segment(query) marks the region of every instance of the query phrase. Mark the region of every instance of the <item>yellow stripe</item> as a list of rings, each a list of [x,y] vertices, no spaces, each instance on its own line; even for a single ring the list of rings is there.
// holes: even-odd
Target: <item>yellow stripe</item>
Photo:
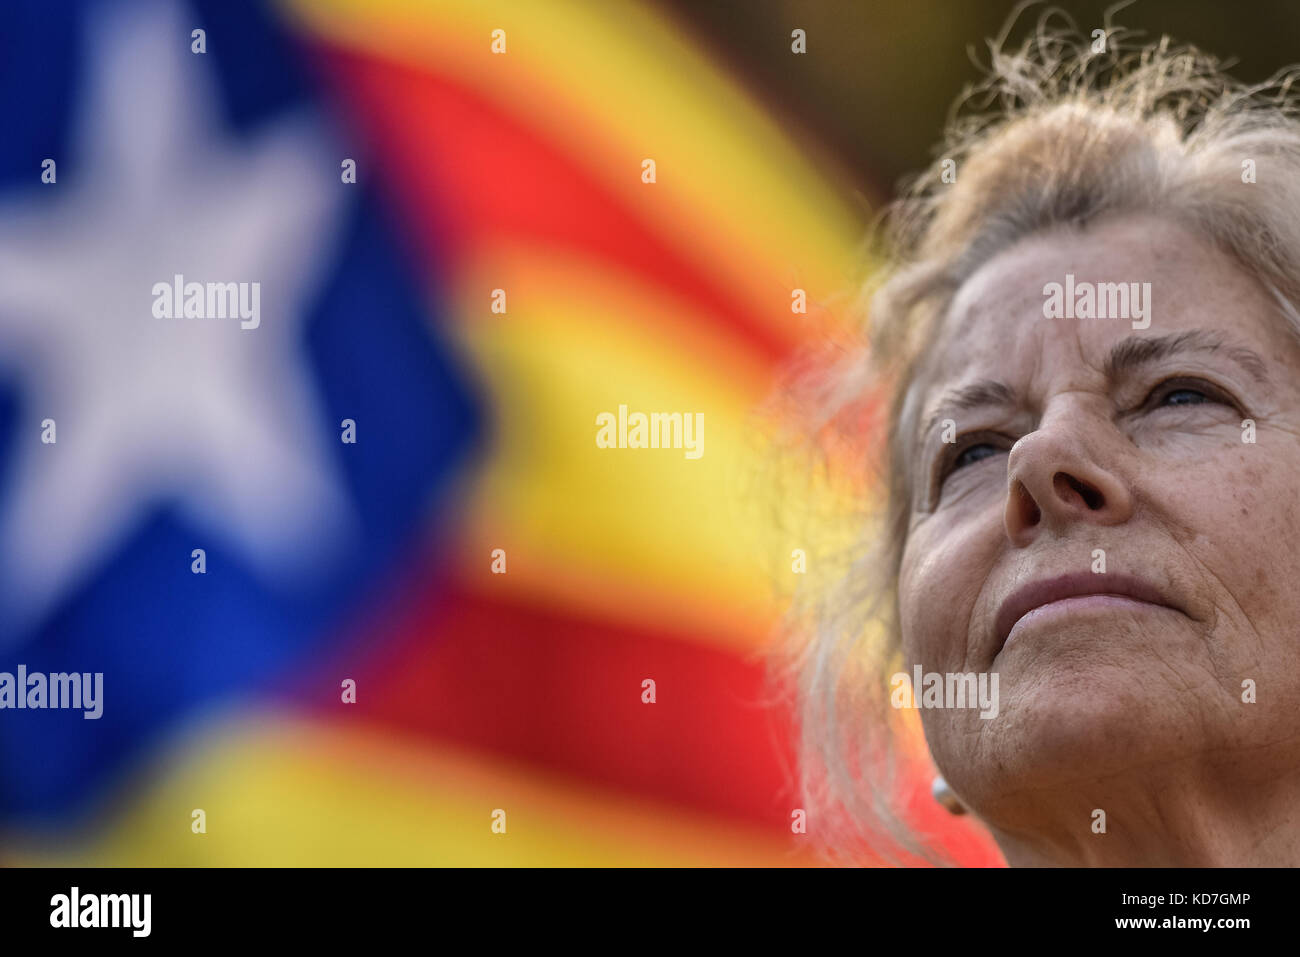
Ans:
[[[804,158],[805,147],[791,139],[739,86],[716,69],[676,28],[647,6],[625,0],[512,0],[502,3],[461,0],[283,0],[291,17],[333,42],[458,78],[544,134],[666,234],[685,237],[697,260],[725,286],[750,293],[758,287],[784,291],[784,300],[756,310],[755,319],[783,330],[789,326],[789,289],[805,288],[814,302],[844,305],[862,271],[857,257],[867,215],[864,199]],[[646,157],[656,160],[658,183],[641,183],[641,164]],[[490,53],[492,30],[506,30],[507,54]]]
[[[88,836],[6,835],[7,864],[63,866],[766,866],[814,863],[806,846],[777,826],[770,831],[579,785],[552,773],[445,747],[403,741],[345,723],[317,725],[274,712],[253,713],[182,741],[120,815],[98,823]],[[191,811],[199,807],[206,812],[207,833],[191,833]],[[492,832],[493,811],[505,810],[505,834]]]
[[[751,648],[766,632],[776,608],[761,598],[772,593],[768,558],[790,554],[769,521],[762,520],[751,484],[759,469],[751,409],[770,386],[770,369],[744,343],[717,329],[689,303],[562,253],[499,246],[461,278],[456,312],[465,318],[456,326],[492,399],[489,459],[472,483],[467,565],[486,589],[519,591],[596,612],[643,621],[648,606],[675,630],[716,635],[731,647]],[[700,414],[700,457],[691,460],[684,448],[598,448],[597,416],[605,411],[617,417],[621,404],[631,413]],[[508,290],[506,315],[489,314],[487,291],[499,282]],[[499,547],[507,552],[507,575],[490,575],[489,553]]]

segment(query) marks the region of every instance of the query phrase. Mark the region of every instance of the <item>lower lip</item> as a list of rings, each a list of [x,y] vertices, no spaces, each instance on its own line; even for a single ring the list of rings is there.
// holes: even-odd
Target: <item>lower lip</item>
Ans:
[[[1003,647],[1009,646],[1019,633],[1029,628],[1057,624],[1091,613],[1121,610],[1148,609],[1159,609],[1165,607],[1125,596],[1108,594],[1092,594],[1061,599],[1032,609],[1018,620],[1009,633]]]

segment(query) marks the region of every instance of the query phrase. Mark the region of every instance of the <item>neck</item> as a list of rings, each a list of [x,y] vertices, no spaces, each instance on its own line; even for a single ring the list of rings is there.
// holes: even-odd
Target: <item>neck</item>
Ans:
[[[1186,768],[1170,766],[1102,778],[1076,780],[1063,787],[1018,792],[1016,807],[1002,807],[986,821],[1010,866],[1167,867],[1300,866],[1300,772],[1266,775],[1267,761],[1250,767],[1252,755],[1246,753],[1233,761],[1230,768],[1208,768],[1202,763]]]

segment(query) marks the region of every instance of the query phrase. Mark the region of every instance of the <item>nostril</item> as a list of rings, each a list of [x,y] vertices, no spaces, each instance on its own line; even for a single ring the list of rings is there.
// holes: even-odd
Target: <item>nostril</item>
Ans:
[[[1020,502],[1020,506],[1027,526],[1037,525],[1041,518],[1041,513],[1033,497],[1022,483],[1017,483],[1017,494]]]
[[[1104,504],[1104,496],[1096,488],[1065,473],[1057,473],[1054,479],[1054,483],[1057,493],[1067,500],[1071,489],[1080,496],[1090,510],[1099,510]]]

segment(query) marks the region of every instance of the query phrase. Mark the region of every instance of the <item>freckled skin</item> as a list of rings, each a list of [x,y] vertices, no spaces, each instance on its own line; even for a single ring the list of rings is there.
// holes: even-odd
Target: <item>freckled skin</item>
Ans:
[[[923,422],[946,391],[985,378],[1001,379],[1025,398],[1021,407],[980,407],[955,414],[958,435],[988,430],[993,450],[953,471],[929,496],[939,438],[920,443],[912,467],[913,511],[900,573],[899,602],[906,665],[939,672],[997,672],[1001,713],[987,721],[975,710],[922,710],[924,731],[937,766],[963,800],[990,828],[1011,864],[1300,865],[1300,351],[1267,291],[1227,255],[1173,222],[1146,217],[1121,217],[1031,237],[988,262],[959,290],[918,381]],[[1094,549],[1104,549],[1107,572],[1143,577],[1180,609],[1144,606],[1092,610],[1028,625],[1006,647],[997,648],[993,623],[1003,598],[1023,583],[1091,569]],[[1080,282],[1151,282],[1150,328],[1135,330],[1127,319],[1050,319],[1043,317],[1043,286],[1070,273]],[[1106,381],[1102,364],[1115,342],[1205,329],[1263,357],[1266,385],[1221,353],[1183,352]],[[1148,400],[1153,388],[1178,378],[1176,401]],[[1093,833],[1093,809],[1106,811],[1106,834]],[[1243,679],[1255,681],[1257,702],[1242,703]],[[1243,443],[1242,419],[1255,420],[1256,441]]]

